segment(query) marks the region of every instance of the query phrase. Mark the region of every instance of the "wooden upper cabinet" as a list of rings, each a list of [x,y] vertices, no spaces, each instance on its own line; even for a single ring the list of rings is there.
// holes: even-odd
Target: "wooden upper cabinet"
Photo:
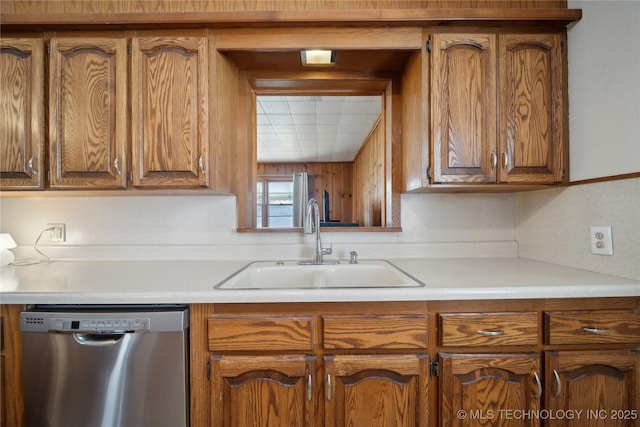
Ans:
[[[44,82],[43,40],[39,38],[2,38],[0,42],[0,78],[2,85],[0,92],[0,189],[44,189],[44,102],[43,98]]]
[[[468,183],[549,184],[563,182],[568,161],[566,130],[566,63],[564,49],[566,33],[522,34],[459,34],[439,33],[432,35],[431,68],[431,109],[433,156],[433,183]]]
[[[565,112],[564,104],[566,96],[564,49],[566,42],[566,34],[505,34],[500,37],[500,100],[499,147],[502,165],[499,169],[499,181],[510,183],[554,183],[563,181],[563,168],[567,167],[564,157],[567,149],[565,142]]]
[[[49,104],[50,184],[52,188],[125,188],[127,184],[127,66],[126,39],[52,38],[50,47]]]
[[[132,40],[131,98],[132,116],[132,155],[133,185],[139,187],[205,187],[209,185],[208,174],[208,107],[208,42],[206,37],[139,37]]]
[[[469,182],[489,183],[496,181],[496,171],[492,161],[495,155],[496,133],[496,55],[497,51],[495,34],[433,34],[432,39],[431,66],[432,70],[431,91],[432,95],[431,104],[433,131],[433,180],[438,183]]]

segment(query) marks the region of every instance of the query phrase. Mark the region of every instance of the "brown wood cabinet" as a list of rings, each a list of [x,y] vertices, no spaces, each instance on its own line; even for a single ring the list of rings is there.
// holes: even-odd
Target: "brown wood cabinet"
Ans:
[[[137,37],[132,39],[131,78],[132,151],[133,185],[137,187],[207,187],[209,170],[209,102],[208,85],[209,73],[208,38],[195,37]]]
[[[638,402],[640,398],[640,350],[623,349],[603,351],[599,350],[585,351],[550,351],[545,354],[546,376],[546,385],[545,400],[548,410],[555,414],[569,410],[582,425],[605,426],[640,426]],[[551,426],[569,426],[574,425],[571,420],[558,417],[545,424]]]
[[[49,88],[49,108],[50,184],[52,188],[73,188],[77,189],[106,188],[126,188],[128,168],[128,136],[127,132],[128,106],[127,89],[128,83],[127,60],[127,40],[123,38],[102,38],[72,37],[68,38],[53,38],[50,43]]]
[[[554,184],[567,179],[567,136],[566,105],[567,99],[566,76],[565,32],[535,34],[485,33],[444,33],[432,33],[430,42],[431,98],[432,184]]]
[[[381,305],[371,305],[361,314],[347,314],[344,310],[356,308],[351,304],[324,305],[320,307],[307,304],[290,307],[282,304],[266,305],[264,310],[252,310],[250,305],[229,307],[235,313],[224,313],[228,307],[213,305],[212,315],[206,316],[206,335],[210,369],[210,426],[332,426],[365,425],[373,427],[402,426],[428,426],[427,399],[429,360],[427,353],[427,320],[424,314],[407,312],[407,306],[393,303],[376,315],[369,310]],[[194,425],[205,425],[206,419],[194,420]]]
[[[25,309],[25,305],[0,305],[0,422],[0,426],[11,427],[23,427],[24,409],[22,377],[22,347],[19,326],[20,312]]]
[[[2,85],[0,92],[0,189],[43,189],[45,184],[44,155],[44,45],[42,38],[3,37],[0,41],[0,78]]]

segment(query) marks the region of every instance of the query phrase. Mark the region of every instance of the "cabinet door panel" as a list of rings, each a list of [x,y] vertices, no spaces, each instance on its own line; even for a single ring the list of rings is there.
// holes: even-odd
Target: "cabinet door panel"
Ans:
[[[329,426],[406,427],[427,426],[427,387],[428,361],[426,355],[364,355],[360,356],[350,355],[338,356],[324,356],[325,376],[325,426]]]
[[[212,407],[211,418],[213,426],[224,427],[298,427],[316,426],[315,396],[317,384],[315,372],[315,356],[292,355],[290,356],[211,356],[211,385]]]
[[[207,39],[203,37],[150,37],[132,39],[132,86],[133,180],[134,186],[179,187],[207,186],[208,146],[208,68]]]
[[[50,172],[51,186],[59,188],[126,188],[127,144],[126,119],[127,107],[126,39],[118,39],[54,38],[51,42],[49,120],[50,138]]]
[[[542,390],[539,358],[537,354],[503,354],[483,355],[461,354],[440,354],[440,424],[442,426],[539,426],[539,421],[534,418],[514,416],[515,411],[536,411],[540,409],[540,396]]]
[[[550,420],[548,425],[565,427],[587,425],[582,423],[588,422],[590,426],[621,426],[628,427],[640,425],[638,410],[640,406],[640,353],[636,350],[613,350],[609,351],[570,351],[550,352],[546,354],[546,404],[552,412],[569,409],[576,412],[581,411],[580,419],[568,420]]]
[[[2,82],[2,90],[0,90],[0,184],[2,189],[44,189],[44,118],[43,96],[44,84],[43,40],[39,38],[5,38],[0,41],[0,78]]]
[[[500,36],[501,92],[500,137],[501,163],[499,181],[513,183],[523,182],[534,183],[553,183],[562,181],[563,158],[565,149],[564,134],[564,72],[561,47],[564,43],[564,36],[557,34],[509,34]]]
[[[434,152],[434,181],[439,183],[454,182],[495,182],[496,174],[493,162],[496,140],[496,35],[490,34],[467,35],[463,34],[434,34],[432,40],[431,64],[432,68],[432,113]]]

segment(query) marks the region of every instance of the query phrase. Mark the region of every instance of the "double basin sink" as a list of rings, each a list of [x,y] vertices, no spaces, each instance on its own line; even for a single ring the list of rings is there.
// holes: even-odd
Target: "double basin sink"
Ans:
[[[213,287],[219,289],[239,290],[244,289],[288,289],[339,288],[372,288],[421,287],[423,284],[389,262],[384,260],[360,260],[355,265],[346,261],[336,264],[301,265],[294,261],[260,261],[252,263]]]

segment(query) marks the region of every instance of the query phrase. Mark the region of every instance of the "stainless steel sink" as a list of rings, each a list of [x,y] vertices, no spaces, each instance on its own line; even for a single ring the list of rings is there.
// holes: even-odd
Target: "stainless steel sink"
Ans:
[[[345,261],[338,264],[326,265],[300,265],[294,261],[261,261],[252,263],[215,286],[216,289],[300,289],[323,288],[377,288],[400,287],[419,287],[424,285],[389,262],[382,260],[361,260],[356,264],[351,264]]]

